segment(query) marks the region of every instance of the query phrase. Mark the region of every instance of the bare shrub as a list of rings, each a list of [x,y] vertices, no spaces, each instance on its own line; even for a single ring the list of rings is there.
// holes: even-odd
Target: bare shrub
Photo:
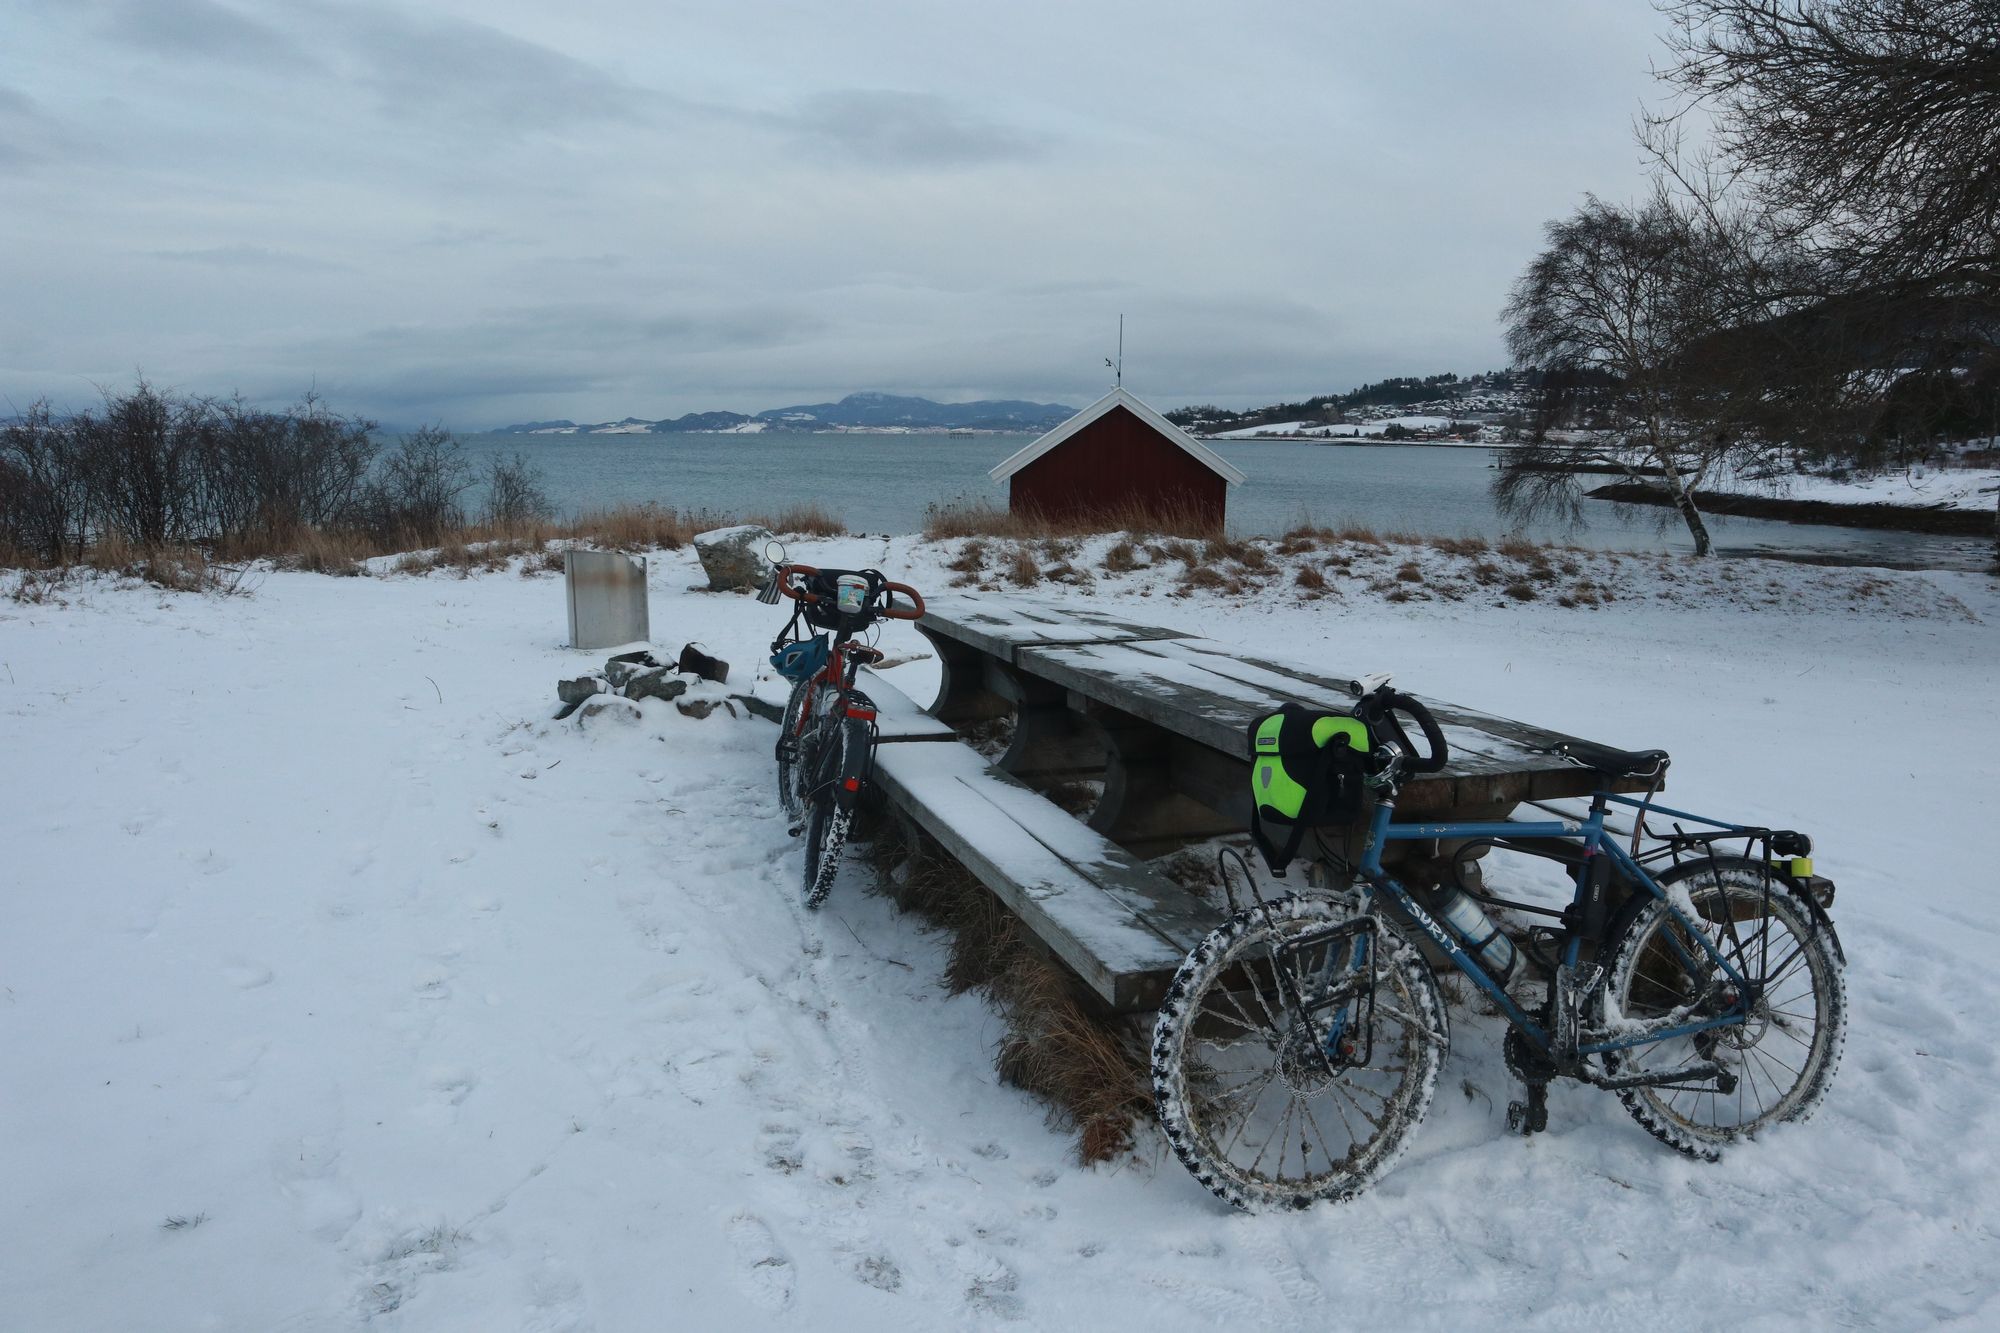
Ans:
[[[554,517],[554,510],[543,486],[543,474],[527,457],[518,451],[506,458],[494,457],[489,462],[486,474],[487,494],[483,511],[483,520],[489,527],[510,529],[532,523],[541,524],[549,522]]]
[[[0,556],[12,550],[20,557],[58,565],[81,551],[87,536],[88,486],[75,433],[56,420],[46,399],[37,401],[0,431]]]
[[[465,527],[462,497],[472,484],[472,471],[454,434],[440,426],[425,426],[403,437],[382,456],[380,468],[364,499],[365,524],[378,538],[425,547],[436,545]]]

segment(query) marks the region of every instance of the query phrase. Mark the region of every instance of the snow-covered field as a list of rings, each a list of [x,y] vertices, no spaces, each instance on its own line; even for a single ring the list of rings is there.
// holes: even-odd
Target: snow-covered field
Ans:
[[[1813,832],[1851,964],[1848,1054],[1820,1116],[1704,1166],[1662,1150],[1603,1093],[1557,1087],[1547,1135],[1511,1139],[1494,1024],[1460,1009],[1439,1100],[1397,1169],[1358,1202],[1285,1217],[1230,1215],[1150,1139],[1130,1161],[1084,1170],[1029,1097],[998,1084],[989,1059],[999,1022],[982,1000],[940,993],[942,946],[846,872],[824,913],[807,916],[769,772],[770,724],[720,713],[698,722],[649,699],[642,724],[589,732],[551,720],[554,681],[596,661],[566,650],[559,578],[256,576],[251,597],[174,596],[98,582],[62,589],[67,605],[0,602],[0,803],[9,836],[0,906],[0,1321],[7,1329],[274,1329],[1041,1328],[1992,1327],[2000,1320],[2000,1073],[1992,1027],[2000,981],[1981,968],[2000,942],[1992,833],[2000,819],[1999,592],[1986,576],[1811,569],[1740,562],[1714,594],[1569,609],[1494,595],[1390,604],[1355,580],[1310,603],[1284,578],[1247,595],[1172,596],[1169,576],[1145,570],[1046,595],[1123,601],[1134,616],[1352,672],[1391,670],[1406,687],[1623,746],[1669,746],[1677,801]],[[665,649],[696,638],[750,677],[781,616],[747,597],[699,595],[689,552],[654,558],[653,626]],[[936,589],[952,550],[902,539],[800,543],[802,559],[867,564]],[[896,674],[921,699],[936,669],[921,659]],[[913,630],[892,626],[887,647],[922,650]]]

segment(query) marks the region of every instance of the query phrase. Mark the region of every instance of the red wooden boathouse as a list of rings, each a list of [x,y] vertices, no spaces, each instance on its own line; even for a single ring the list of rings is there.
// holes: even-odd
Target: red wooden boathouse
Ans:
[[[1122,388],[1117,388],[991,470],[992,478],[1008,481],[1011,511],[1063,519],[1146,514],[1175,519],[1194,530],[1220,530],[1225,522],[1227,487],[1244,483],[1246,475]]]

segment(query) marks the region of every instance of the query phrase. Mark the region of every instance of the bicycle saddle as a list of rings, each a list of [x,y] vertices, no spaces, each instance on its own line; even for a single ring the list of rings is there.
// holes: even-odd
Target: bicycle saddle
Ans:
[[[1631,752],[1578,740],[1572,740],[1553,746],[1554,752],[1578,764],[1611,778],[1628,777],[1650,777],[1664,771],[1671,759],[1667,751],[1660,749]]]

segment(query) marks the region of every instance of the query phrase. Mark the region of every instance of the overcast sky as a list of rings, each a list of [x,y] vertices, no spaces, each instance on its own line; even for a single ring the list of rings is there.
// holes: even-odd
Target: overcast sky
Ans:
[[[948,400],[996,395],[1083,403],[1103,391],[1119,313],[1126,314],[1126,385],[1163,407],[1204,400],[1239,406],[1344,388],[1381,375],[1504,365],[1495,312],[1548,220],[1592,193],[1627,200],[1643,187],[1630,121],[1648,97],[1663,24],[1645,0],[1174,3],[574,0],[424,0],[392,5],[305,0],[0,0],[0,395],[80,402],[142,369],[157,383],[282,403],[314,384],[339,409],[468,429],[533,418],[659,417],[708,408],[755,410],[875,388]]]

